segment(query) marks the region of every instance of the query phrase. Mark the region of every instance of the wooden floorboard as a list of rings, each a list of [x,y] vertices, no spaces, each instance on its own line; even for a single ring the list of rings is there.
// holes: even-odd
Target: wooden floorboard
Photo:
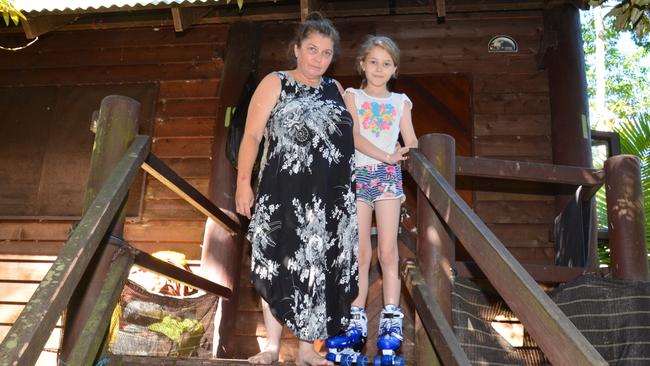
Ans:
[[[210,366],[249,365],[246,359],[206,359],[188,358],[166,357],[131,356],[123,355],[111,355],[109,364],[119,366],[138,366],[142,365],[155,366]],[[275,365],[294,365],[294,363],[275,363]]]

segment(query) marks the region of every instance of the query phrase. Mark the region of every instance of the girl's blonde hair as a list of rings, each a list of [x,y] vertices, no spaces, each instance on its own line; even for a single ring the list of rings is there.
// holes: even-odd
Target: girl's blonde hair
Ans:
[[[379,47],[385,50],[390,56],[396,67],[399,67],[400,50],[396,43],[391,38],[384,36],[370,35],[361,46],[357,58],[356,69],[360,76],[362,76],[362,81],[361,88],[365,87],[367,83],[363,69],[361,67],[361,62],[364,61],[371,49],[375,47]],[[397,77],[397,69],[392,77],[393,79]]]

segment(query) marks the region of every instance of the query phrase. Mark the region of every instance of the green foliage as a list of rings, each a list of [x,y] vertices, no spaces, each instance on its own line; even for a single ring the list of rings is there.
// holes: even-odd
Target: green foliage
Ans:
[[[613,25],[616,30],[629,30],[634,33],[639,44],[646,44],[646,49],[650,35],[650,1],[646,0],[622,0],[613,7],[607,15],[607,17],[611,17],[614,21]],[[606,0],[592,0],[588,2],[590,6],[599,6],[606,2]]]
[[[618,120],[626,120],[629,116],[639,113],[650,113],[650,85],[648,81],[650,69],[641,61],[650,55],[650,48],[639,48],[636,52],[628,54],[621,52],[617,46],[621,35],[613,26],[614,19],[610,17],[605,17],[603,39],[605,46],[606,90],[606,99],[607,109],[614,113]],[[583,25],[582,34],[584,43],[583,47],[585,55],[588,87],[588,93],[591,98],[595,95],[595,66],[593,60],[595,52],[595,36],[593,14],[589,12],[582,12]]]
[[[237,0],[237,4],[239,8],[240,12],[242,10],[244,2],[244,0]],[[227,0],[226,4],[230,4],[231,0]]]
[[[9,25],[11,20],[15,25],[18,25],[21,19],[26,21],[26,18],[19,9],[15,8],[12,0],[0,0],[0,13],[2,13],[3,18],[6,25]]]

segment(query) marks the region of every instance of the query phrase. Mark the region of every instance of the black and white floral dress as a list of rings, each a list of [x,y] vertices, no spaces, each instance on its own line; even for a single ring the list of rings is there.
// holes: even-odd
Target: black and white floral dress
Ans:
[[[286,72],[277,72],[281,82],[281,93],[266,125],[264,149],[254,211],[247,237],[252,242],[252,280],[259,294],[266,300],[275,316],[288,327],[299,339],[311,341],[337,334],[348,322],[351,301],[356,297],[358,290],[358,237],[355,200],[353,123],[334,80],[323,76],[319,87],[311,87],[297,82]]]

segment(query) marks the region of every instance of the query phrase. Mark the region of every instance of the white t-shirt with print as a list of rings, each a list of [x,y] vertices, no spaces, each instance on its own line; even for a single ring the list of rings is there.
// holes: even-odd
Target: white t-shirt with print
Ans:
[[[360,134],[376,146],[390,154],[394,153],[395,149],[395,145],[399,137],[400,128],[399,124],[403,113],[405,102],[412,108],[412,101],[404,94],[391,92],[390,96],[381,98],[370,96],[361,89],[347,88],[344,92],[354,94],[360,133]],[[382,162],[368,156],[356,149],[356,166],[372,165],[382,163]]]

